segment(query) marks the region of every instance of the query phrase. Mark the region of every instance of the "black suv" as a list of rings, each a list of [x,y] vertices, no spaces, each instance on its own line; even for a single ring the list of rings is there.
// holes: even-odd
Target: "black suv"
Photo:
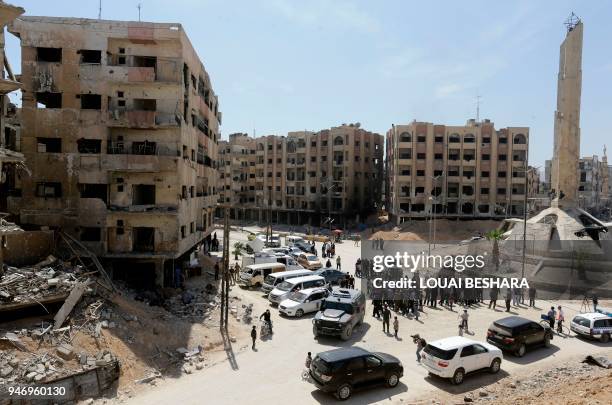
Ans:
[[[311,382],[324,392],[334,393],[337,399],[345,400],[350,397],[354,389],[367,387],[378,384],[384,384],[390,388],[396,387],[403,374],[403,367],[399,359],[389,354],[377,352],[370,352],[358,347],[347,347],[319,353],[312,361],[310,371]]]
[[[543,345],[546,347],[550,347],[550,342],[553,338],[553,334],[550,327],[542,325],[531,320],[516,316],[510,316],[496,321],[491,324],[487,332],[487,341],[503,350],[513,352],[516,356],[521,357],[525,354],[528,347]]]
[[[319,311],[312,320],[313,324],[313,334],[315,338],[324,335],[338,336],[345,341],[351,338],[354,328],[364,322],[366,303],[365,296],[361,291],[353,289],[335,288],[322,303]]]

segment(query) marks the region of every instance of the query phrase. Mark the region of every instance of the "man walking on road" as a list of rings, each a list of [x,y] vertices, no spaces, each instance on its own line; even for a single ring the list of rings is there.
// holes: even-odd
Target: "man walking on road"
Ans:
[[[512,292],[510,288],[508,288],[506,294],[505,300],[506,308],[506,312],[510,312],[511,303],[512,299]]]
[[[494,310],[496,307],[496,302],[498,298],[498,290],[496,287],[492,287],[489,294],[490,298],[490,301],[488,306],[489,310],[492,306]]]
[[[389,328],[390,318],[391,314],[389,309],[387,305],[386,304],[383,310],[383,332],[389,333]]]
[[[251,332],[252,344],[252,350],[255,350],[255,347],[257,336],[256,326],[254,325],[253,324]]]
[[[336,258],[337,270],[341,270],[341,257],[339,256]]]
[[[398,337],[399,323],[397,316],[395,316],[394,319],[394,325],[393,323],[394,331],[394,336],[397,340]]]

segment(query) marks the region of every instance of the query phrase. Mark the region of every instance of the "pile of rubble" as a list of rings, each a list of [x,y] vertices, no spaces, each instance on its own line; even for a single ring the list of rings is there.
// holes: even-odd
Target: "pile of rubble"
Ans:
[[[7,232],[5,233],[14,232],[23,232],[22,228],[16,224],[8,221],[2,218],[0,218],[0,232]]]
[[[75,355],[72,346],[68,344],[60,344],[54,353],[50,351],[43,353],[38,352],[25,354],[21,352],[0,350],[0,385],[13,384],[42,383],[74,374],[82,371],[89,370],[102,366],[107,366],[117,361],[116,357],[109,351],[103,350],[93,355],[82,353]],[[74,359],[78,360],[78,364],[70,361]]]
[[[0,306],[9,304],[36,303],[50,296],[55,296],[68,295],[77,282],[82,281],[82,268],[79,266],[73,266],[64,263],[50,255],[47,259],[33,266],[20,268],[8,266],[4,274],[0,275]]]
[[[220,298],[216,295],[214,291],[196,288],[184,289],[180,294],[177,294],[167,299],[163,303],[163,307],[169,312],[183,319],[200,320],[209,316],[210,313],[220,305]]]

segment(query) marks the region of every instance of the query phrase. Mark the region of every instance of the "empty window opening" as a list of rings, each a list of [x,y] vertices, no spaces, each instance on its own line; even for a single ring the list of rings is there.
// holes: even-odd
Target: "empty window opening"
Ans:
[[[116,234],[119,235],[123,235],[125,230],[124,227],[124,221],[122,220],[117,220],[116,223]]]
[[[156,111],[156,100],[154,99],[134,99],[133,102],[134,110],[147,111]]]
[[[155,185],[145,185],[139,184],[141,185],[133,185],[133,198],[132,205],[155,205]]]
[[[101,228],[99,227],[83,227],[85,228],[81,228],[80,236],[80,240],[82,241],[91,242],[99,242],[101,239]]]
[[[155,68],[157,63],[157,58],[155,57],[143,56],[133,56],[133,66],[136,67],[151,67]]]
[[[84,139],[82,138],[77,140],[78,153],[89,154],[101,154],[101,140],[91,139]]]
[[[79,52],[81,56],[80,61],[81,64],[101,64],[102,52],[99,50],[80,50]]]
[[[100,110],[101,108],[101,95],[95,94],[82,94],[80,95],[81,103],[81,109],[87,109]]]
[[[37,61],[42,62],[62,62],[62,48],[37,47]]]
[[[37,108],[62,108],[62,94],[54,92],[37,92],[36,95]]]
[[[40,153],[61,153],[62,149],[62,142],[61,138],[46,138],[39,137],[37,140],[37,151]]]
[[[138,252],[149,252],[154,251],[155,241],[155,228],[149,227],[134,227],[133,230],[133,251]]]
[[[58,198],[62,196],[62,190],[61,183],[57,182],[38,182],[36,189],[36,197],[53,198]]]
[[[78,184],[80,194],[80,198],[98,198],[106,204],[108,199],[108,191],[107,193],[108,188],[107,184],[80,183]]]

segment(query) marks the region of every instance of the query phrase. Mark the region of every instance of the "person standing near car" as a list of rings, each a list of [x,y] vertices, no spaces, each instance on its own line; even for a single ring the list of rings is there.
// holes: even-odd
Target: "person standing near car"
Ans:
[[[311,363],[312,363],[312,359],[311,352],[308,352],[307,355],[305,362],[305,365],[306,369],[310,369]]]
[[[529,293],[529,307],[535,307],[535,300],[537,291],[535,286],[531,286],[530,285],[528,295]]]
[[[394,336],[397,340],[398,337],[399,323],[397,316],[395,316],[394,319],[393,327],[394,329]]]
[[[420,363],[421,361],[421,352],[427,344],[425,339],[421,338],[419,334],[415,334],[415,335],[410,336],[413,337],[413,341],[417,346],[416,352],[417,362]]]
[[[556,312],[554,306],[551,306],[551,307],[547,314],[547,318],[549,322],[549,324],[551,331],[554,331],[554,327],[556,315]]]
[[[593,307],[593,311],[596,312],[597,312],[598,301],[598,297],[595,295],[593,295],[592,299]]]
[[[383,332],[389,333],[389,328],[390,318],[391,314],[389,309],[387,305],[385,305],[383,311]]]
[[[564,320],[564,313],[561,306],[558,306],[558,311],[556,316],[557,322],[557,329],[558,333],[563,333],[563,328],[562,328]]]
[[[510,288],[508,288],[506,292],[505,302],[506,306],[506,312],[510,312],[512,296],[512,292]]]
[[[492,287],[494,288],[491,288],[489,293],[490,301],[488,307],[489,308],[493,307],[494,311],[496,307],[496,302],[498,298],[498,291],[497,287]]]
[[[270,334],[274,333],[272,331],[272,327],[271,314],[269,309],[268,309],[259,317],[260,321],[263,317],[264,320],[268,325],[270,333]]]
[[[341,257],[339,256],[336,258],[337,270],[341,270]]]

